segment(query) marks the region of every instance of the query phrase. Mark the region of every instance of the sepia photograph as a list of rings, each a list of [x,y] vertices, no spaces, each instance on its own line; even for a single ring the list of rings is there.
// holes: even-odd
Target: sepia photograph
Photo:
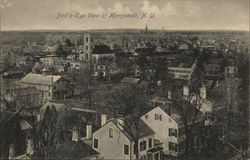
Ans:
[[[250,0],[0,0],[0,160],[250,160],[250,116],[249,93],[250,15]]]

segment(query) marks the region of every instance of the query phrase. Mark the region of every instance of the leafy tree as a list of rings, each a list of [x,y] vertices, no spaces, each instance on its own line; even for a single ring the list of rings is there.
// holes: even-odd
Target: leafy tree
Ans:
[[[125,76],[130,76],[131,74],[131,72],[133,68],[132,68],[134,64],[134,62],[128,58],[124,57],[118,57],[117,59],[116,57],[116,62],[117,66],[121,69],[121,71],[124,75]]]
[[[65,41],[67,47],[72,47],[73,45],[69,39],[67,38]]]
[[[68,54],[64,49],[62,45],[58,45],[57,49],[55,53],[59,56],[62,56],[65,60]]]

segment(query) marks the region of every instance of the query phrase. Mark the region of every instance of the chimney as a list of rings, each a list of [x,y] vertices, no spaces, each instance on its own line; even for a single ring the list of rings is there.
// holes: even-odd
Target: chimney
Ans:
[[[187,86],[183,86],[183,96],[189,96],[189,87]]]
[[[37,118],[37,122],[40,122],[41,120],[41,115],[39,113],[36,118]]]
[[[31,155],[33,155],[34,151],[34,149],[33,146],[34,148],[33,143],[33,139],[31,138],[27,138],[26,143],[26,154]]]
[[[87,124],[86,127],[86,138],[88,139],[92,138],[92,125],[91,124]]]
[[[162,81],[160,79],[159,81],[158,79],[157,84],[158,87],[162,85]]]
[[[77,127],[73,127],[72,134],[72,141],[78,142],[79,138],[79,131]]]
[[[11,160],[15,158],[15,145],[14,144],[10,144],[9,147],[9,159]]]
[[[105,125],[107,121],[107,115],[105,114],[101,114],[101,126]]]
[[[206,91],[206,87],[203,85],[202,86],[200,89],[200,95],[202,99],[206,99],[207,95]]]
[[[167,95],[169,100],[170,98],[171,100],[171,91],[169,89]]]
[[[118,127],[122,130],[124,130],[124,121],[125,121],[123,116],[118,116],[117,119]]]

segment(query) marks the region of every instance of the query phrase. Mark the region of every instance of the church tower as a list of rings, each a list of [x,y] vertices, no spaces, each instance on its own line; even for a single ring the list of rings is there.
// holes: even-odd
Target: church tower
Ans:
[[[145,29],[145,33],[148,33],[148,26],[146,25]]]
[[[82,46],[84,47],[83,50],[83,54],[82,54],[80,59],[83,61],[89,61],[91,60],[91,56],[94,46],[94,44],[93,35],[92,35],[89,33],[84,33],[83,40],[84,45]]]

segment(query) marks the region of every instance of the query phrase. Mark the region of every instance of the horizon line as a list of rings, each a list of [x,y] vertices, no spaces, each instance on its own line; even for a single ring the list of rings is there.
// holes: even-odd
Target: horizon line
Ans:
[[[138,28],[111,28],[105,29],[105,28],[103,29],[28,29],[6,30],[0,30],[0,32],[18,32],[39,31],[73,31],[71,32],[78,31],[94,31],[115,30],[144,30],[146,29]],[[162,29],[148,29],[149,33],[151,31],[225,31],[242,32],[249,32],[250,30],[245,30],[229,29]]]

